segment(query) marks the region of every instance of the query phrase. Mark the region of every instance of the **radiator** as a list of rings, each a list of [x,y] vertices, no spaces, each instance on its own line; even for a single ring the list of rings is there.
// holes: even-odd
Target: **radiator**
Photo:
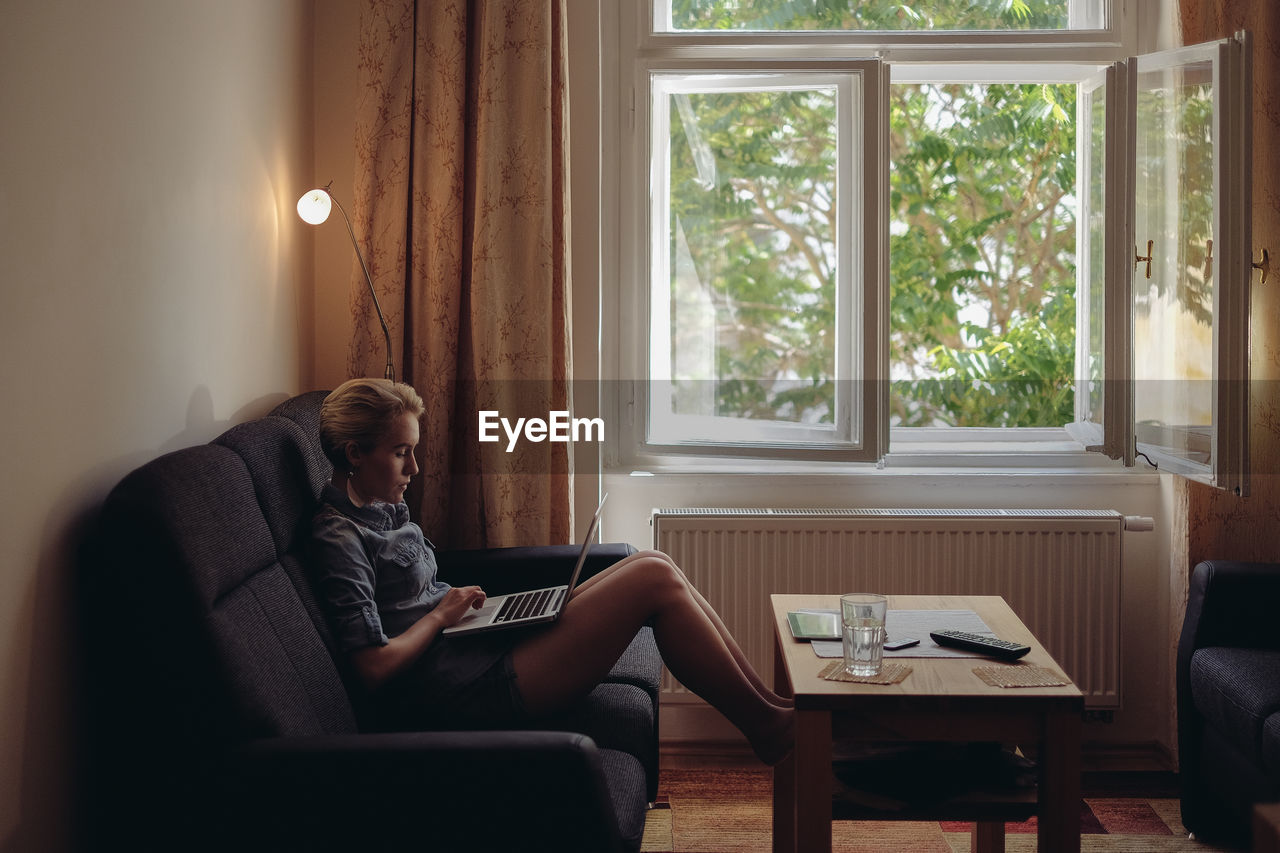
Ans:
[[[1121,706],[1120,637],[1122,531],[1126,520],[1119,512],[1088,510],[933,510],[866,509],[852,510],[657,509],[652,516],[654,547],[671,555],[720,615],[756,669],[768,679],[773,663],[773,634],[768,598],[771,593],[831,593],[863,591],[891,594],[1000,594],[1083,693],[1089,710],[1115,710]],[[662,692],[669,701],[699,701],[666,672]]]

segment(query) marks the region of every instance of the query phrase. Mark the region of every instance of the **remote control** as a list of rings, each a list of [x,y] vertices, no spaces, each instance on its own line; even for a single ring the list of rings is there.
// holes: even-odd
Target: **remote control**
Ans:
[[[1030,652],[1030,647],[1001,639],[955,630],[930,631],[931,638],[940,645],[964,649],[1004,660],[1017,660]]]

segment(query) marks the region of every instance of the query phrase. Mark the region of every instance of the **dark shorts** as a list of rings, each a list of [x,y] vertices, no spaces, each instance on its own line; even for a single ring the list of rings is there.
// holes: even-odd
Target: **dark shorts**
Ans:
[[[453,695],[441,698],[442,712],[458,723],[471,723],[487,727],[512,726],[527,720],[527,716],[509,651],[479,677],[461,688]]]
[[[528,719],[511,660],[511,650],[522,631],[504,631],[491,634],[452,638],[438,638],[420,659],[381,693],[382,718],[398,720],[398,727],[490,728],[516,726]]]

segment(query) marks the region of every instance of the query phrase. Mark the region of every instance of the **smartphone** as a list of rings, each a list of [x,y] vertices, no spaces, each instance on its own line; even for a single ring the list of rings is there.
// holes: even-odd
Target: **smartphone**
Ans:
[[[895,640],[887,640],[884,644],[883,648],[888,651],[894,651],[920,644],[919,639],[913,638],[902,638]]]
[[[836,640],[841,639],[841,630],[840,615],[838,611],[801,610],[788,612],[788,619],[793,636],[798,639],[809,639]]]

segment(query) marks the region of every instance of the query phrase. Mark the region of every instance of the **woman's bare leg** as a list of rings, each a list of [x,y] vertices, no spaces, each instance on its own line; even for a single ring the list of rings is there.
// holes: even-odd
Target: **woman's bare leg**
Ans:
[[[792,699],[778,695],[767,685],[754,668],[716,611],[706,600],[669,555],[659,551],[647,550],[631,555],[580,584],[576,589],[583,590],[612,573],[628,563],[637,559],[656,558],[668,563],[681,577],[696,601],[716,628],[743,675],[749,681],[764,700],[779,707],[789,708],[793,706]]]
[[[589,693],[607,674],[641,626],[650,621],[665,663],[680,681],[715,707],[746,735],[757,755],[768,764],[776,763],[790,751],[793,741],[794,711],[767,702],[745,676],[714,622],[709,618],[679,571],[669,562],[648,554],[591,583],[581,585],[554,628],[532,635],[513,650],[512,659],[526,707],[533,715],[558,711]]]

